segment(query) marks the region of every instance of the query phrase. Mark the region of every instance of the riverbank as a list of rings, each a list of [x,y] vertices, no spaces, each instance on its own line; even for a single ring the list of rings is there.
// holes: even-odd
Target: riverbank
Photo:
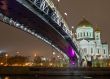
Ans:
[[[6,67],[1,66],[0,69],[0,75],[45,75],[56,76],[54,75],[61,76],[74,76],[89,75],[93,75],[100,76],[103,75],[101,76],[106,75],[110,75],[110,68],[104,67],[106,68],[45,68],[31,67],[18,67],[4,66]]]

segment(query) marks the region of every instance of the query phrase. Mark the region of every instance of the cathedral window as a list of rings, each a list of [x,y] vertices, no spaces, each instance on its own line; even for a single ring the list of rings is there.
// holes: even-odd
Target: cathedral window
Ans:
[[[105,51],[104,49],[104,53],[105,55]]]
[[[87,53],[87,49],[85,47],[84,49],[84,53]]]
[[[81,36],[82,38],[82,34],[81,32]]]
[[[85,37],[85,33],[84,31],[84,35]]]
[[[98,34],[96,37],[98,38]]]
[[[87,35],[88,37],[88,33],[87,31]]]
[[[90,32],[90,36],[91,38],[91,34]]]
[[[98,55],[99,53],[99,48],[98,50]]]
[[[80,34],[78,32],[78,37],[80,37]]]
[[[91,53],[93,53],[93,48],[91,48]]]
[[[79,33],[77,33],[77,39],[79,37]]]

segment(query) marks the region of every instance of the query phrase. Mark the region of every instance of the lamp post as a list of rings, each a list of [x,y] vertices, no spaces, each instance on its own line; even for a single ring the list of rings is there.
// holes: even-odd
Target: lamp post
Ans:
[[[60,58],[59,54],[57,57]]]
[[[7,65],[7,60],[8,54],[5,54],[6,60],[6,67]]]
[[[67,16],[68,15],[65,11],[64,15]]]
[[[53,56],[54,55],[57,53],[53,52]]]
[[[72,36],[72,40],[73,38],[73,32],[74,26],[72,26],[71,28]]]
[[[57,0],[58,4],[57,2],[57,9],[60,2],[60,0]]]
[[[66,11],[64,14],[64,18],[67,24],[67,17],[68,15]]]
[[[109,60],[110,58],[110,53],[109,55]]]
[[[74,26],[72,26],[72,31],[74,28]]]
[[[16,52],[17,56],[19,56],[20,52]]]
[[[38,55],[35,53],[34,56],[35,57]]]
[[[56,8],[59,9],[60,9],[59,6],[60,0],[56,0],[57,4],[56,2]]]
[[[59,2],[60,2],[60,0],[56,0]]]

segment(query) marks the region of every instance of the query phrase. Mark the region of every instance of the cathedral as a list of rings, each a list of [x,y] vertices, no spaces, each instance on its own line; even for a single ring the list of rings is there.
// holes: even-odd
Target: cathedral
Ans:
[[[80,50],[80,54],[82,59],[86,59],[88,61],[92,61],[94,59],[108,59],[109,58],[108,49],[108,44],[107,43],[103,43],[101,40],[101,33],[100,29],[89,22],[84,18],[83,19],[77,26],[76,31],[76,39],[78,43]]]

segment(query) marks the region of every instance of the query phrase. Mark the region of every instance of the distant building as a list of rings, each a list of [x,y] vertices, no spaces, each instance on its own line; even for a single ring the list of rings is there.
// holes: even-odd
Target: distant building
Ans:
[[[98,27],[95,27],[89,22],[84,18],[83,19],[77,26],[76,31],[76,39],[77,39],[80,50],[80,54],[82,58],[82,59],[86,59],[88,61],[92,61],[94,59],[108,59],[109,58],[108,49],[108,44],[106,43],[102,43],[101,38],[101,32]]]

